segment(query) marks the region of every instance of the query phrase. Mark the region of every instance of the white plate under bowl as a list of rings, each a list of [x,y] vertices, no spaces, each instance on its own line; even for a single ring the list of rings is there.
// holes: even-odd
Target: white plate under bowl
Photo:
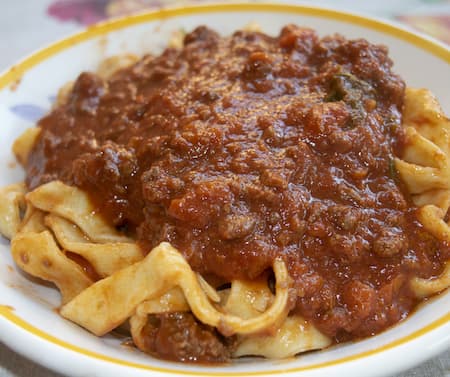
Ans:
[[[385,44],[389,47],[395,71],[401,75],[409,86],[429,88],[437,95],[446,112],[450,113],[450,79],[449,74],[450,52],[443,45],[394,25],[342,12],[302,6],[259,4],[227,4],[223,5],[205,5],[147,13],[101,24],[40,50],[0,76],[0,186],[21,180],[23,176],[10,151],[11,143],[24,129],[33,125],[33,120],[49,109],[52,99],[61,85],[77,76],[82,70],[94,70],[105,57],[125,52],[143,53],[161,51],[169,39],[172,31],[181,28],[189,30],[204,23],[225,35],[252,22],[257,22],[268,34],[277,34],[284,24],[293,23],[314,28],[322,35],[338,32],[349,38],[365,38],[372,42]],[[109,335],[99,339],[60,317],[55,310],[59,304],[59,295],[55,289],[33,283],[17,270],[10,256],[9,243],[0,238],[0,339],[13,349],[48,367],[68,375],[79,376],[157,376],[190,375],[240,376],[292,374],[311,377],[328,376],[365,377],[389,375],[413,366],[450,347],[450,295],[448,291],[419,308],[407,320],[382,334],[356,343],[350,343],[286,360],[245,359],[226,366],[203,366],[166,362],[152,358],[132,348],[123,346],[120,340]]]

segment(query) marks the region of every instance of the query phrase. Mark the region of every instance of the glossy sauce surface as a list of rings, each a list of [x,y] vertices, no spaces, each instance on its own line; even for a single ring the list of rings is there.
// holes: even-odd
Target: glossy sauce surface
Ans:
[[[407,286],[411,276],[437,276],[450,256],[448,245],[439,242],[426,232],[414,216],[416,210],[398,179],[393,162],[404,146],[401,115],[405,83],[391,71],[392,64],[385,47],[373,45],[362,39],[350,41],[338,35],[321,38],[312,30],[288,25],[274,38],[261,33],[240,31],[225,39],[206,27],[199,27],[185,37],[183,49],[167,48],[161,56],[146,56],[135,65],[117,72],[107,81],[92,73],[83,73],[78,78],[66,103],[38,122],[43,131],[28,160],[27,181],[30,189],[57,178],[90,192],[103,214],[119,228],[135,235],[143,248],[148,251],[162,241],[169,241],[182,252],[192,267],[217,286],[233,279],[254,279],[270,268],[274,259],[279,255],[286,261],[292,281],[291,310],[301,314],[337,342],[373,335],[404,318],[418,304]],[[212,329],[202,327],[192,318],[177,314],[155,319],[149,333],[175,331],[177,342],[152,341],[148,351],[168,359],[193,361],[224,361],[232,346]],[[185,344],[198,344],[193,350],[179,350],[180,323],[186,323]]]

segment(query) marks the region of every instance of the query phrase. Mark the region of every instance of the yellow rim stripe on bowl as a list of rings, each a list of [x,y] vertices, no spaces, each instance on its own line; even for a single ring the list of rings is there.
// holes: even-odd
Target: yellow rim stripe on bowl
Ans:
[[[180,8],[169,8],[108,21],[94,25],[81,32],[53,44],[35,53],[16,65],[0,76],[0,89],[19,81],[25,72],[36,65],[59,52],[85,40],[133,25],[150,21],[192,14],[227,12],[266,12],[287,13],[333,19],[357,25],[376,30],[403,40],[436,56],[450,64],[450,50],[442,45],[408,31],[384,22],[338,11],[307,6],[300,6],[284,4],[238,4],[218,4],[191,6]]]
[[[404,344],[426,334],[450,321],[450,312],[424,327],[410,334],[380,347],[338,359],[300,367],[276,369],[269,371],[243,372],[215,372],[210,370],[203,372],[199,370],[192,371],[164,368],[122,360],[85,349],[55,337],[30,324],[15,314],[10,306],[0,305],[0,315],[24,330],[40,338],[62,347],[90,357],[124,366],[147,370],[169,373],[176,373],[186,375],[232,376],[272,375],[284,373],[305,371],[334,366],[359,359],[379,353]]]
[[[85,40],[106,34],[111,31],[118,30],[133,25],[150,21],[192,14],[227,12],[267,12],[288,13],[333,19],[370,28],[403,40],[436,56],[450,64],[450,50],[439,44],[405,30],[383,22],[337,11],[305,6],[300,6],[281,4],[216,4],[210,5],[191,6],[180,8],[165,9],[105,22],[93,26],[79,33],[51,45],[37,52],[16,65],[0,76],[0,89],[19,81],[27,70],[59,52]],[[24,330],[40,338],[67,349],[101,360],[125,366],[162,372],[192,375],[208,375],[223,376],[275,374],[311,370],[340,364],[376,354],[406,343],[426,334],[450,321],[450,312],[421,329],[399,339],[377,348],[339,359],[297,368],[285,368],[271,371],[245,372],[207,372],[160,368],[148,365],[135,363],[111,357],[82,348],[57,338],[35,327],[16,315],[11,307],[0,305],[0,315]]]

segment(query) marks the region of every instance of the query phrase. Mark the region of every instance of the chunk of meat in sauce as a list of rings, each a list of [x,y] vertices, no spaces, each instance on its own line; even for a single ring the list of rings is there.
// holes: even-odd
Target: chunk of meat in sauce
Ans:
[[[153,355],[155,354],[164,359],[187,362],[193,362],[214,363],[228,361],[230,357],[230,351],[215,329],[198,322],[193,315],[189,313],[176,312],[172,313],[155,315],[150,316],[147,323],[142,330],[142,335],[144,338],[145,352]],[[232,343],[229,339],[228,344]]]

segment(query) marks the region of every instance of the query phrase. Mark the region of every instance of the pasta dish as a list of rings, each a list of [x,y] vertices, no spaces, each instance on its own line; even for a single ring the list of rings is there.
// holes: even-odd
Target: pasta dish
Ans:
[[[26,180],[0,189],[0,233],[11,240],[11,253],[17,266],[31,275],[55,284],[61,294],[60,315],[100,337],[119,327],[128,332],[139,349],[158,358],[185,362],[220,363],[245,355],[282,358],[344,342],[373,336],[406,318],[421,302],[450,286],[450,233],[448,211],[450,204],[450,123],[429,90],[409,88],[393,71],[387,48],[361,39],[349,40],[337,34],[320,38],[314,30],[287,24],[275,38],[254,30],[240,30],[225,38],[202,25],[184,36],[182,43],[167,47],[161,55],[125,55],[104,60],[97,72],[85,72],[61,89],[52,111],[16,140],[12,150],[26,171]]]

